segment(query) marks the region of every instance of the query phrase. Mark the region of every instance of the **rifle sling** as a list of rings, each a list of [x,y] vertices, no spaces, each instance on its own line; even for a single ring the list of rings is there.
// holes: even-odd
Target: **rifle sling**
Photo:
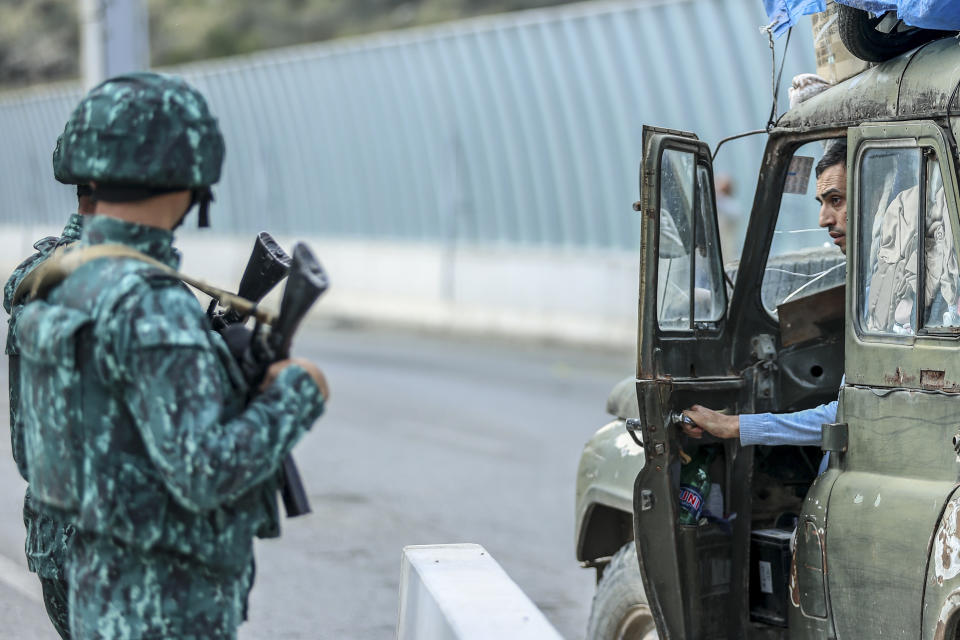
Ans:
[[[231,309],[244,316],[252,315],[261,323],[272,325],[276,318],[275,314],[259,308],[256,303],[182,273],[143,253],[129,247],[117,244],[104,244],[84,247],[66,246],[56,248],[46,260],[23,279],[15,290],[13,301],[15,305],[45,297],[50,290],[58,285],[79,267],[89,262],[103,258],[124,258],[136,260],[149,265],[159,271],[175,278],[217,300],[221,306]]]

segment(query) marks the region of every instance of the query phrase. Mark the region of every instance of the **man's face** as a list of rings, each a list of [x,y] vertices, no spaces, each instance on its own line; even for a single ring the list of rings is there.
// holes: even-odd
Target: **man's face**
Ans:
[[[833,241],[844,254],[846,250],[846,230],[847,226],[846,203],[846,167],[842,164],[836,164],[823,171],[816,181],[816,200],[820,203],[819,226],[827,229]]]

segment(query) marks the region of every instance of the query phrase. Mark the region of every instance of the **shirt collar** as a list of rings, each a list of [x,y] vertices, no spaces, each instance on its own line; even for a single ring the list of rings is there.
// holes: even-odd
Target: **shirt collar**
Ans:
[[[57,244],[61,245],[75,242],[80,240],[82,230],[84,223],[84,216],[78,213],[73,213],[70,216]]]
[[[95,215],[83,224],[82,241],[84,245],[121,244],[139,251],[164,263],[173,268],[178,268],[180,260],[179,252],[172,247],[173,235],[172,231],[125,221],[105,215]]]

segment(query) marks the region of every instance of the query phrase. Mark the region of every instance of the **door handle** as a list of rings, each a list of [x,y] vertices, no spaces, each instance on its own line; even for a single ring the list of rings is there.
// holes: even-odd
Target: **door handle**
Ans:
[[[642,447],[643,443],[638,435],[642,436],[642,422],[638,419],[630,418],[625,421],[625,426],[628,433],[637,445]]]
[[[645,445],[641,440],[642,434],[642,424],[641,420],[632,418],[625,421],[626,430],[637,445],[643,447],[649,457],[655,457],[664,455],[665,451],[665,444],[662,442],[653,442],[649,445]],[[651,425],[650,432],[656,431],[655,427]]]

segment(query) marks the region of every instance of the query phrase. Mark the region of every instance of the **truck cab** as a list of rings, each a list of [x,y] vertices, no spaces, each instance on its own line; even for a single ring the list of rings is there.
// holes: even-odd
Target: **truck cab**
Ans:
[[[960,50],[953,38],[928,43],[832,87],[785,113],[769,131],[739,267],[724,269],[718,236],[711,149],[691,133],[645,126],[637,213],[642,216],[636,374],[616,385],[606,405],[613,418],[586,444],[579,466],[576,501],[576,556],[583,565],[597,570],[598,585],[588,630],[588,638],[956,638],[960,619],[960,364],[960,193],[956,137],[960,132]],[[739,439],[688,438],[678,424],[681,411],[697,404],[733,414],[795,412],[838,400],[836,420],[823,425],[820,446],[741,446]],[[841,253],[818,223],[815,168],[827,145],[846,140],[846,254]],[[679,524],[679,483],[684,460],[704,447],[713,448],[705,516],[695,524]]]

